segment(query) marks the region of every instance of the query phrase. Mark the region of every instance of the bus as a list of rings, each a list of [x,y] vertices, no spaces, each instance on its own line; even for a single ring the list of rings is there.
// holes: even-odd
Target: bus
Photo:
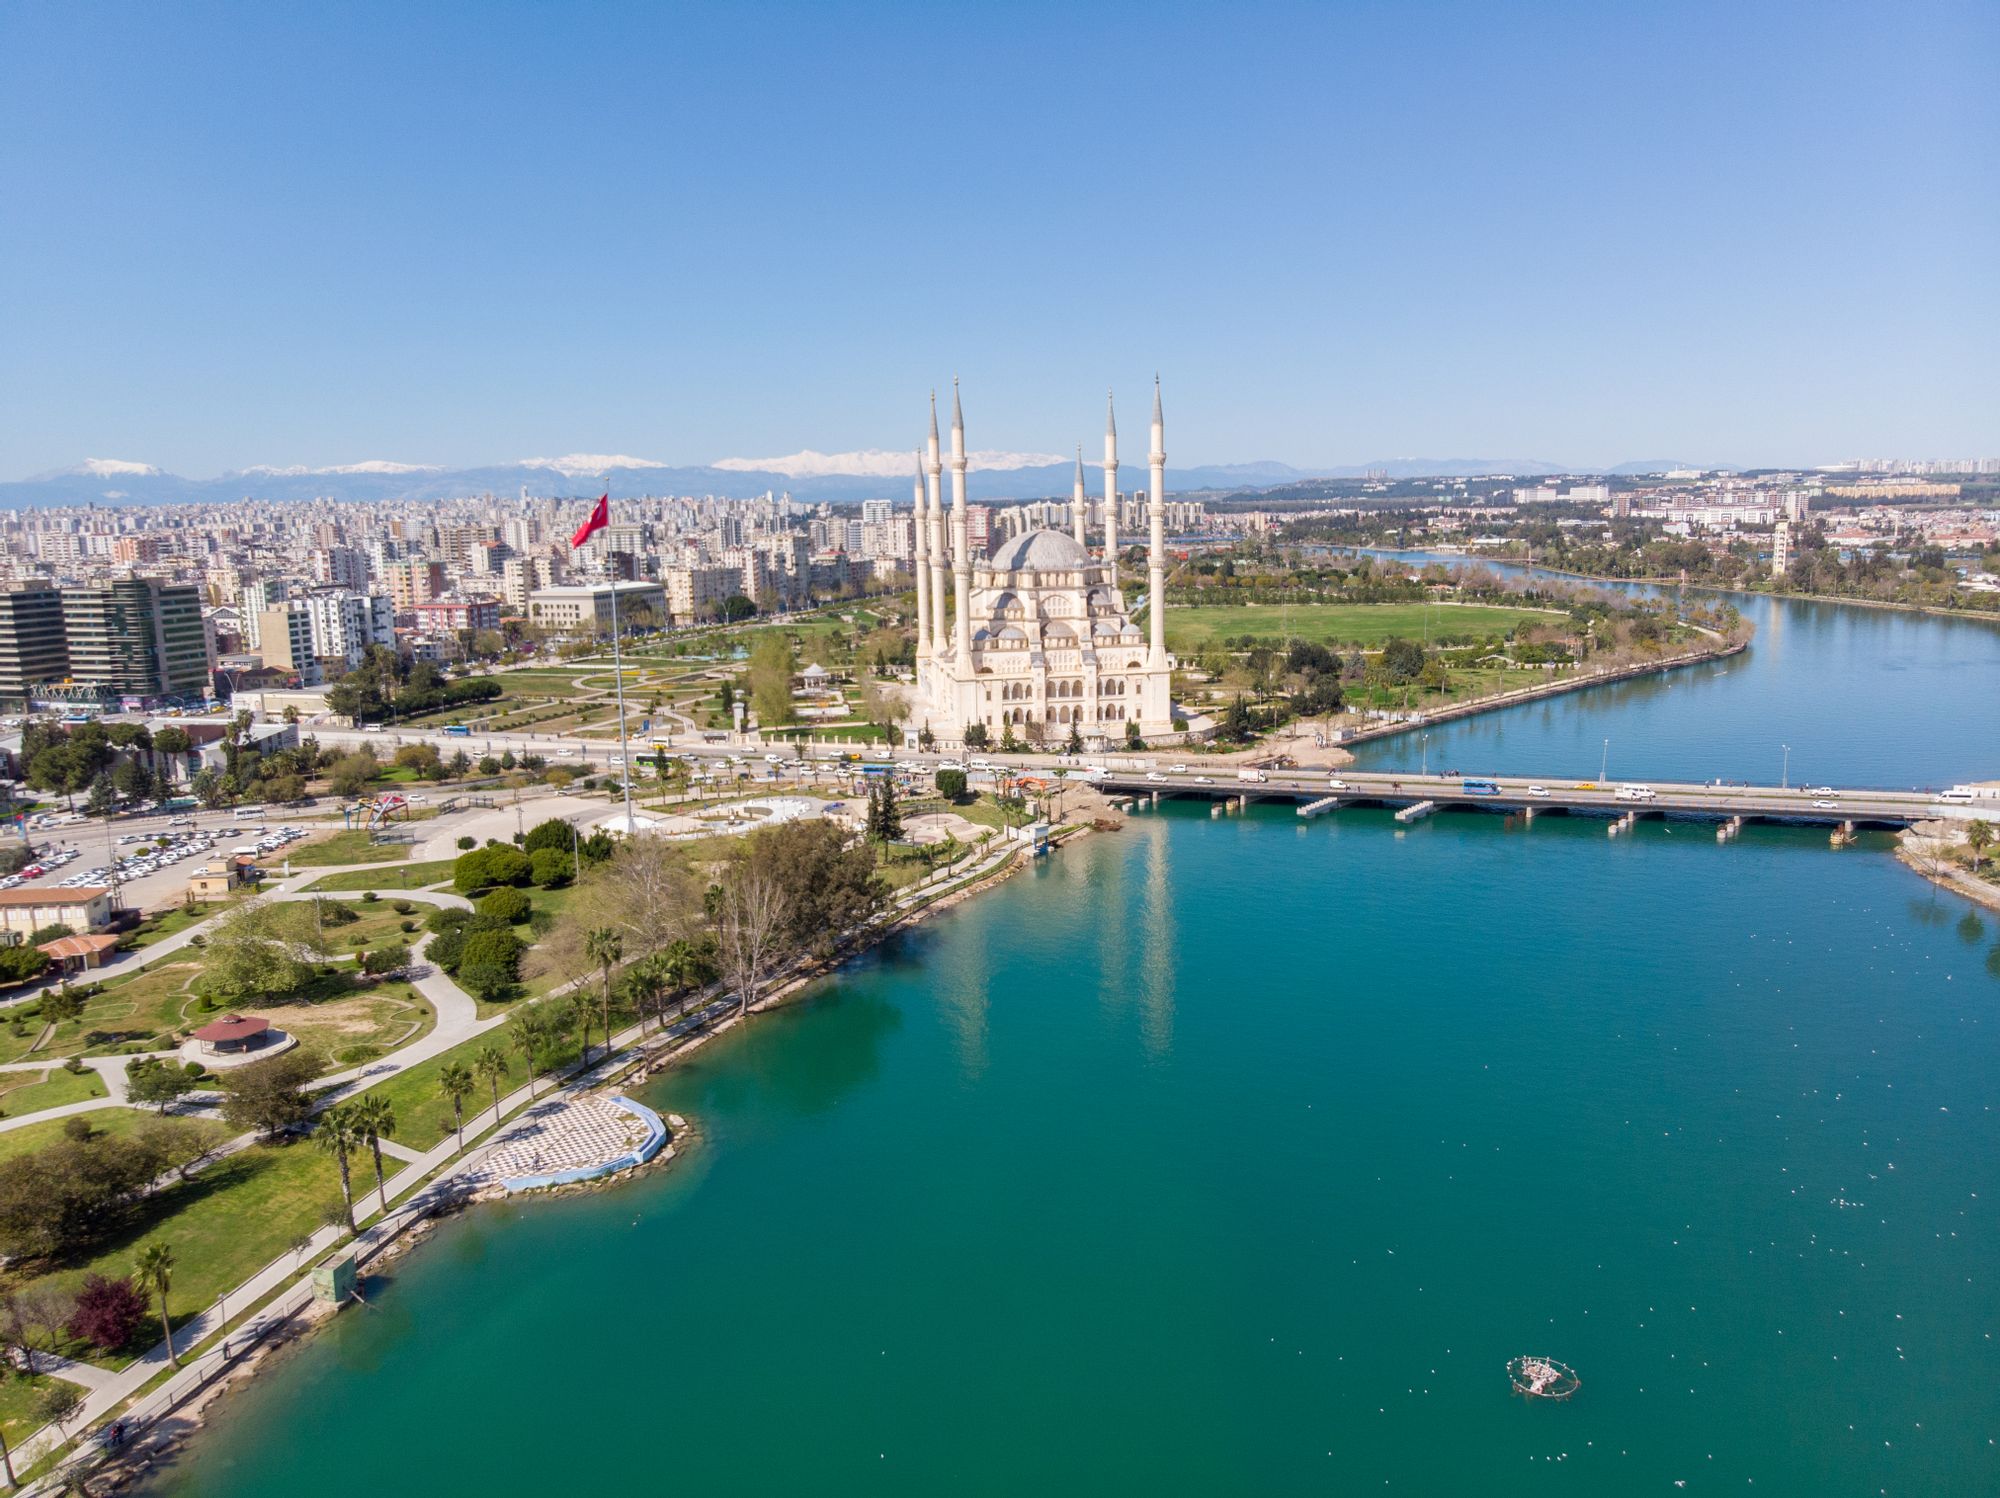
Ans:
[[[1465,794],[1473,795],[1496,796],[1502,793],[1497,783],[1491,780],[1477,779],[1466,779],[1461,782],[1461,787]]]
[[[455,723],[444,726],[443,733],[448,736],[468,737],[470,733],[469,727],[461,723]]]

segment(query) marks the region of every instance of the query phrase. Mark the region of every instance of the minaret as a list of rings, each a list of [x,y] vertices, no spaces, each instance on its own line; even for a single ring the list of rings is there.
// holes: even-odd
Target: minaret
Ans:
[[[962,411],[959,401],[957,376],[954,376],[954,406],[951,438],[952,494],[952,534],[954,573],[953,599],[955,620],[954,648],[961,678],[968,680],[972,669],[969,600],[971,585],[971,568],[966,507],[966,484],[967,462]]]
[[[1080,546],[1088,547],[1086,531],[1086,513],[1087,505],[1083,462],[1079,443],[1077,452],[1073,491],[1072,515],[1074,538]]]
[[[1164,535],[1164,427],[1159,382],[1156,375],[1155,396],[1151,429],[1150,466],[1149,611],[1151,669],[1164,669],[1166,665],[1164,622],[1166,565]]]
[[[942,468],[934,389],[931,394],[930,430],[928,438],[929,556],[931,573],[932,647],[934,655],[945,654],[947,637],[946,610],[945,536],[941,495]]]
[[[917,622],[917,656],[920,664],[928,661],[932,647],[930,611],[928,558],[929,550],[924,480],[923,455],[920,450],[916,455],[913,504],[915,544],[914,563]]]
[[[1118,588],[1118,506],[1117,473],[1119,467],[1113,398],[1107,392],[1107,422],[1104,453],[1105,562],[1108,582],[1113,589]]]

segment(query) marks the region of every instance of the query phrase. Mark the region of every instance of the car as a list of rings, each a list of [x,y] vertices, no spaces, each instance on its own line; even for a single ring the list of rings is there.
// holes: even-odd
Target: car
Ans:
[[[1829,786],[1820,786],[1822,787],[1811,788],[1807,793],[1817,797],[1834,797],[1837,793]]]
[[[1169,766],[1169,773],[1174,774],[1188,774],[1188,766],[1183,763],[1177,763]]]
[[[966,767],[956,759],[945,758],[937,762],[935,769],[941,771],[962,771]]]
[[[1577,784],[1576,789],[1586,791],[1594,791],[1601,788],[1594,782],[1581,782]]]
[[[1327,782],[1327,788],[1336,791],[1344,791],[1350,789],[1349,785],[1338,776],[1331,776]]]
[[[1530,784],[1527,788],[1527,795],[1544,798],[1548,797],[1550,793],[1547,787],[1539,784]]]
[[[1213,777],[1206,775],[1199,775],[1194,777],[1195,783],[1202,784],[1214,784]]]
[[[363,732],[373,734],[378,734],[384,732],[383,726],[379,724],[369,724],[364,727]]]
[[[1154,783],[1166,783],[1168,777],[1156,771],[1147,771],[1144,778],[1147,782]]]
[[[1817,809],[1837,809],[1837,803],[1822,797],[1814,799],[1813,806]]]

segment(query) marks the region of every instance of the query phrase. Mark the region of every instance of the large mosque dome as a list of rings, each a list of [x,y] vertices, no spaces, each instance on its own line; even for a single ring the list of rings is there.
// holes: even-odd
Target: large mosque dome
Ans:
[[[987,565],[996,571],[1011,572],[1021,571],[1072,572],[1094,565],[1089,552],[1070,535],[1061,531],[1045,528],[1028,531],[1005,542],[995,551]]]

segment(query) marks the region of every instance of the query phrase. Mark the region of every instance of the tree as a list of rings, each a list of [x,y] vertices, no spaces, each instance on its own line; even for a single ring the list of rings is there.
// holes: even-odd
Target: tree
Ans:
[[[939,794],[947,800],[954,803],[962,801],[966,795],[968,782],[966,772],[961,770],[939,770],[936,775],[936,783]]]
[[[590,929],[586,937],[586,952],[592,962],[602,969],[602,1016],[606,1053],[610,1053],[612,974],[616,964],[623,958],[623,943],[617,931],[609,926]],[[586,1035],[584,1050],[587,1057],[588,1045]]]
[[[665,996],[672,986],[664,954],[656,953],[637,960],[629,966],[624,978],[624,991],[643,1029],[648,1018],[663,1018]]]
[[[151,1106],[163,1113],[168,1105],[177,1101],[200,1084],[183,1068],[160,1058],[138,1058],[127,1066],[128,1095],[131,1101],[142,1106]]]
[[[747,675],[751,705],[761,728],[768,729],[790,720],[792,716],[791,681],[797,670],[796,656],[789,638],[776,628],[758,631],[751,649]]]
[[[229,796],[229,790],[221,775],[211,767],[204,767],[195,773],[190,788],[206,809],[216,809],[225,803]]]
[[[520,889],[504,885],[491,891],[476,902],[478,914],[516,925],[526,922],[531,914],[532,904],[530,897]]]
[[[552,817],[539,822],[527,832],[520,845],[521,851],[529,855],[544,850],[570,852],[576,835],[574,828],[567,820],[559,817]]]
[[[145,1296],[128,1278],[109,1279],[95,1272],[86,1275],[76,1295],[75,1308],[67,1329],[71,1335],[87,1341],[106,1352],[118,1352],[129,1345],[145,1319],[147,1310]]]
[[[892,780],[886,775],[877,778],[870,788],[868,813],[866,819],[867,836],[876,841],[886,843],[898,840],[902,835],[901,815],[897,802],[897,794]]]
[[[358,1231],[355,1220],[351,1176],[351,1156],[363,1143],[363,1134],[353,1104],[335,1104],[320,1116],[312,1135],[315,1147],[336,1161],[342,1194],[345,1226],[350,1235]]]
[[[1244,697],[1239,694],[1233,697],[1225,711],[1222,721],[1217,730],[1216,736],[1219,740],[1238,744],[1249,742],[1254,733],[1254,721]],[[1128,720],[1128,736],[1137,730],[1136,720]]]
[[[52,1426],[67,1439],[67,1425],[80,1409],[86,1397],[84,1391],[76,1385],[61,1379],[52,1379],[42,1389],[35,1402],[35,1413],[40,1419]]]
[[[1147,747],[1141,735],[1137,720],[1127,720],[1125,727],[1125,744],[1127,749],[1133,751],[1142,751]]]
[[[512,1046],[522,1054],[526,1065],[531,1101],[534,1095],[536,1076],[539,1070],[537,1060],[553,1037],[549,1012],[536,1006],[522,1013],[515,1021],[510,1039]]]
[[[509,1064],[505,1053],[497,1046],[488,1044],[475,1053],[471,1063],[473,1072],[488,1081],[491,1091],[495,1124],[499,1122],[499,1083],[509,1072]]]
[[[909,717],[911,709],[908,700],[894,687],[878,681],[868,681],[862,688],[861,712],[866,721],[884,730],[889,752],[893,758],[897,735],[897,727]]]
[[[304,988],[314,976],[314,965],[320,955],[314,935],[328,914],[329,901],[293,905],[253,899],[225,916],[207,936],[199,992],[227,1004],[288,998]]]
[[[205,1120],[160,1117],[146,1120],[134,1132],[134,1139],[165,1168],[174,1170],[185,1182],[197,1168],[219,1154],[225,1142],[224,1133]]]
[[[986,724],[982,721],[976,721],[966,725],[962,732],[962,739],[968,748],[983,750],[989,747],[990,737]]]
[[[179,1360],[169,1313],[168,1298],[175,1261],[171,1248],[163,1241],[155,1240],[143,1246],[135,1258],[135,1269],[141,1281],[150,1285],[157,1295],[167,1351],[172,1365],[178,1369]]]
[[[1072,755],[1080,754],[1083,750],[1084,746],[1080,730],[1080,722],[1073,721],[1067,738],[1065,742],[1065,753]]]
[[[7,1344],[19,1353],[23,1371],[32,1376],[38,1371],[36,1359],[44,1344],[51,1349],[67,1327],[74,1313],[74,1296],[59,1286],[44,1280],[7,1293],[4,1304],[4,1333]]]
[[[87,1001],[81,990],[70,986],[66,983],[44,994],[40,1002],[40,1012],[43,1019],[54,1027],[79,1019],[85,1009]]]
[[[39,976],[51,965],[48,956],[33,945],[20,944],[10,947],[0,948],[0,983],[20,983]]]
[[[296,1049],[230,1070],[222,1080],[224,1099],[221,1111],[226,1122],[274,1136],[300,1125],[311,1115],[312,1102],[304,1087],[319,1073],[318,1060],[308,1052]]]
[[[1995,830],[1992,824],[1983,819],[1975,819],[1968,824],[1965,833],[1965,838],[1972,852],[1972,871],[1977,874],[1984,851],[1995,843]]]
[[[386,1181],[381,1140],[393,1137],[397,1126],[393,1106],[385,1096],[372,1092],[363,1094],[353,1105],[355,1126],[371,1152],[382,1215],[387,1216]]]
[[[767,973],[777,960],[780,932],[788,913],[789,902],[784,888],[770,872],[745,859],[738,859],[724,881],[717,925],[722,952],[731,980],[739,995],[739,1015],[745,1014],[760,992]]]
[[[410,965],[411,953],[408,945],[400,942],[391,942],[360,955],[360,966],[363,973],[369,976],[381,976],[403,971]]]
[[[379,767],[372,750],[364,748],[341,755],[328,769],[329,788],[337,795],[349,799],[360,796],[377,775]]]
[[[471,1069],[461,1062],[452,1061],[446,1063],[440,1068],[437,1081],[440,1094],[450,1102],[453,1110],[459,1152],[463,1153],[463,1108],[466,1099],[477,1086]]]

